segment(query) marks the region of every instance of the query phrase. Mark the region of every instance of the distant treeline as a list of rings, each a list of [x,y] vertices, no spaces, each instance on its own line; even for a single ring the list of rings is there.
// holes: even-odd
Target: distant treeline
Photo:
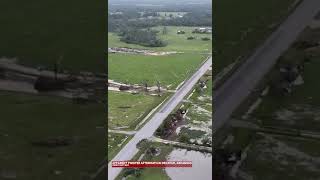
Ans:
[[[134,29],[130,28],[130,29],[123,30],[117,34],[122,37],[120,39],[120,40],[127,43],[132,44],[138,44],[143,46],[152,47],[162,47],[168,45],[165,42],[157,38],[157,33],[160,31],[157,31],[149,29],[145,30],[139,29]]]
[[[167,19],[161,19],[157,18],[149,19],[139,19],[141,16],[141,14],[135,11],[125,11],[121,13],[123,14],[115,14],[109,15],[108,20],[108,31],[111,32],[118,32],[126,28],[130,28],[141,29],[148,28],[156,26],[212,26],[212,13],[208,11],[196,11],[190,12],[186,14],[182,17],[171,18]],[[158,16],[157,13],[154,13],[154,17]],[[149,13],[146,15],[150,15],[153,13]]]

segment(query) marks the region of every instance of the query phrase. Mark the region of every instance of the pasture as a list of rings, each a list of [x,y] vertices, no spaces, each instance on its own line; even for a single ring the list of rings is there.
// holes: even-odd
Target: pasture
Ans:
[[[192,32],[196,27],[173,26],[166,26],[166,32],[167,33],[163,34],[164,26],[160,26],[152,28],[158,31],[158,37],[162,40],[168,43],[168,45],[164,47],[146,47],[134,44],[129,44],[120,41],[120,37],[113,33],[108,32],[108,47],[124,47],[142,49],[147,49],[155,51],[167,51],[190,52],[195,52],[210,53],[212,50],[212,34],[197,34]],[[205,37],[210,38],[210,41],[204,41],[200,39]],[[177,34],[178,30],[185,31],[185,34]],[[187,38],[191,36],[196,38],[192,40],[187,40]]]
[[[17,58],[19,63],[34,67],[41,66],[52,69],[56,60],[61,61],[61,68],[76,71],[106,72],[104,52],[106,48],[105,37],[106,28],[105,26],[106,16],[106,2],[102,1],[74,0],[65,1],[61,0],[50,0],[46,1],[36,0],[26,1],[22,2],[17,0],[2,0],[0,3],[0,10],[2,14],[0,17],[0,37],[1,41],[0,46],[0,57],[4,57]]]
[[[105,157],[105,145],[101,142],[104,142],[106,135],[104,126],[105,124],[105,110],[101,104],[73,104],[70,100],[54,97],[43,97],[24,94],[1,91],[0,96],[1,100],[0,104],[1,108],[0,137],[0,145],[1,149],[0,164],[2,174],[14,174],[17,179],[46,179],[50,180],[65,179],[85,179],[99,168],[99,164]],[[36,146],[31,142],[40,141],[46,141],[51,138],[66,138],[72,141],[70,145],[56,147],[42,146]]]
[[[195,54],[175,54],[160,56],[147,56],[143,55],[123,54],[112,54],[108,53],[108,63],[109,79],[121,82],[125,82],[131,84],[142,84],[142,82],[147,81],[149,85],[156,85],[157,80],[161,82],[161,86],[166,86],[171,89],[173,89],[179,85],[183,81],[193,73],[194,73],[201,63],[206,59],[207,55]]]
[[[129,93],[123,92],[118,92],[108,91],[108,128],[111,129],[117,128],[126,129],[134,129],[137,124],[154,108],[163,100],[163,97],[154,96],[139,94],[134,95]]]

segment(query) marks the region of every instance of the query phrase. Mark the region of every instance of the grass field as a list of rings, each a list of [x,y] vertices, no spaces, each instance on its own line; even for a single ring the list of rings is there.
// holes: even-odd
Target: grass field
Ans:
[[[214,25],[214,48],[216,52],[215,55],[215,62],[216,73],[221,71],[225,67],[233,62],[240,56],[250,54],[254,48],[261,44],[264,40],[274,29],[277,23],[279,23],[289,14],[288,7],[296,0],[281,0],[283,1],[275,0],[264,1],[248,0],[241,1],[235,0],[216,1],[213,9]]]
[[[109,52],[108,57],[109,79],[121,82],[128,82],[132,84],[142,84],[143,81],[148,81],[150,85],[155,85],[156,81],[160,81],[162,86],[167,86],[171,85],[170,88],[174,88],[184,80],[199,67],[200,63],[206,58],[206,55],[194,54],[178,54],[162,56],[149,56],[139,55],[117,54],[110,54]]]
[[[131,176],[129,176],[125,179],[130,180],[150,180],[148,179],[157,180],[168,180],[170,179],[163,168],[144,168],[141,172],[141,176],[137,177]],[[142,161],[166,161],[168,154],[174,149],[172,146],[164,145],[160,143],[152,143],[153,146],[160,149],[160,153],[158,156],[154,156],[146,155],[143,157]],[[134,160],[136,160],[144,153],[140,151],[133,159]],[[117,176],[116,180],[121,180],[121,179],[123,175],[123,170],[118,177]]]
[[[212,34],[192,34],[192,29],[193,31],[196,27],[171,26],[167,26],[167,34],[162,34],[163,27],[156,27],[152,29],[156,29],[160,31],[158,34],[159,38],[163,40],[168,43],[168,45],[164,47],[146,47],[134,44],[128,44],[120,41],[118,36],[116,34],[112,33],[108,33],[108,47],[127,47],[131,48],[150,49],[156,51],[168,51],[191,52],[202,52],[207,53],[212,51],[212,39]],[[211,39],[211,40],[207,41],[204,41],[200,39],[203,37],[207,37]],[[185,34],[177,34],[177,30],[181,30],[185,31]],[[188,40],[186,39],[190,36],[196,37],[196,39],[192,40]]]
[[[0,57],[4,56],[9,57],[14,57],[18,58],[20,63],[35,66],[45,66],[51,69],[55,61],[63,57],[61,61],[61,68],[64,68],[76,71],[81,70],[88,71],[101,72],[106,70],[104,51],[106,49],[105,36],[106,29],[105,25],[106,19],[106,2],[102,1],[76,0],[62,1],[64,0],[47,0],[49,1],[34,0],[22,2],[17,0],[2,0],[0,3],[0,12],[1,10],[0,22],[1,26],[0,31]]]
[[[133,94],[122,92],[116,92],[108,91],[108,128],[112,129],[122,127],[126,129],[134,129],[137,124],[154,108],[162,101],[164,97],[153,96],[140,94],[133,95]]]
[[[122,134],[108,133],[108,163],[118,152],[132,137],[132,136]]]
[[[33,96],[29,95],[5,92],[1,91],[0,94],[1,117],[0,126],[0,145],[1,149],[0,164],[2,174],[9,173],[15,174],[17,179],[46,179],[50,180],[67,179],[87,179],[88,175],[96,171],[100,162],[105,158],[105,147],[104,142],[106,133],[104,128],[106,116],[102,104],[90,104],[80,105],[74,104],[69,100],[58,98]],[[53,148],[34,146],[30,143],[33,141],[45,140],[49,138],[62,137],[74,139],[74,143],[67,146]],[[55,175],[55,171],[62,173]],[[0,179],[3,179],[1,174]]]

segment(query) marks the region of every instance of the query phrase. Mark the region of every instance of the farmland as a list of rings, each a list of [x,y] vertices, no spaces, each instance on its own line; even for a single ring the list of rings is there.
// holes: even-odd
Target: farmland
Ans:
[[[74,104],[71,100],[41,96],[36,96],[19,93],[13,93],[2,91],[0,93],[1,100],[0,104],[1,108],[0,137],[1,154],[0,158],[1,174],[2,179],[6,174],[14,176],[18,179],[79,179],[86,178],[97,170],[101,161],[104,159],[105,147],[102,142],[106,135],[104,127],[105,113],[102,104]],[[71,140],[72,143],[68,145],[55,147],[38,146],[31,143],[35,141],[46,141],[51,138],[65,138]]]
[[[34,0],[26,2],[22,2],[15,0],[4,0],[0,2],[0,10],[2,14],[0,18],[0,24],[2,24],[0,31],[0,38],[2,42],[0,45],[0,57],[6,57],[17,58],[20,64],[25,64],[29,66],[43,66],[52,69],[55,61],[61,60],[61,68],[76,71],[105,72],[105,66],[103,52],[106,46],[104,38],[105,30],[104,21],[105,23],[105,2],[101,1],[91,2],[89,6],[87,1],[82,0],[78,1],[75,0],[67,1],[57,0],[59,1],[50,0],[45,2],[38,0]]]
[[[153,7],[152,11],[147,11],[135,13],[134,10],[128,12],[129,7],[125,4],[121,12],[121,5],[110,8],[119,11],[118,15],[114,14],[110,15],[108,24],[114,27],[108,27],[108,69],[108,77],[110,84],[108,93],[111,106],[108,110],[108,128],[113,130],[109,132],[123,133],[123,135],[141,133],[138,128],[134,128],[142,119],[147,120],[143,123],[148,123],[149,119],[154,117],[151,111],[179,88],[182,83],[192,75],[211,54],[212,50],[212,35],[209,28],[201,29],[210,32],[192,33],[197,27],[211,27],[209,13],[202,16],[202,8],[195,9],[193,13],[187,13],[192,18],[184,20],[179,15],[187,14],[169,9],[180,8],[175,5],[166,10],[166,8]],[[149,148],[153,147],[153,153],[157,150],[157,154],[153,154],[147,149],[138,146],[139,151],[132,160],[160,161],[167,160],[174,147],[157,142],[149,142],[152,143]],[[170,179],[164,168],[146,168],[141,170],[129,169],[122,171],[116,179],[120,179],[126,176],[126,179],[150,179],[161,180]],[[121,149],[109,147],[109,142],[114,147],[113,141],[108,139],[108,149],[116,154]],[[160,89],[164,89],[161,93],[150,90],[152,89]],[[151,118],[146,118],[147,113],[151,114]],[[159,17],[153,12],[161,12]],[[150,17],[142,16],[146,12]],[[161,97],[153,95],[163,93]],[[121,129],[130,130],[124,133]],[[207,85],[212,88],[212,82]],[[170,26],[162,26],[165,24],[170,24]],[[209,89],[205,94],[210,94]],[[205,12],[209,12],[207,7]],[[137,140],[135,135],[133,140]],[[203,24],[198,26],[194,24]]]
[[[146,47],[134,44],[127,44],[119,40],[120,37],[118,36],[114,33],[108,33],[108,47],[125,47],[134,48],[147,49],[151,49],[155,51],[168,51],[191,52],[200,52],[207,53],[211,52],[212,48],[212,41],[204,41],[200,38],[207,37],[211,39],[212,39],[212,34],[193,34],[192,32],[196,27],[173,26],[166,26],[166,34],[163,34],[163,26],[160,26],[152,28],[159,31],[158,35],[161,40],[163,40],[168,43],[168,45],[164,47]],[[177,34],[177,30],[184,31],[185,31],[185,34]],[[195,37],[195,39],[191,40],[186,39],[191,36]]]
[[[200,64],[206,57],[206,55],[194,54],[178,54],[159,56],[132,55],[127,54],[108,54],[108,62],[109,78],[116,81],[123,82],[127,82],[131,84],[140,84],[144,81],[149,81],[149,84],[155,85],[157,80],[161,82],[162,86],[170,86],[171,89],[176,87],[186,78],[193,73]]]
[[[129,93],[121,92],[116,92],[108,91],[108,128],[113,129],[113,128],[130,129],[134,129],[137,124],[154,108],[162,101],[164,100],[164,97],[153,96],[140,94],[133,95]]]

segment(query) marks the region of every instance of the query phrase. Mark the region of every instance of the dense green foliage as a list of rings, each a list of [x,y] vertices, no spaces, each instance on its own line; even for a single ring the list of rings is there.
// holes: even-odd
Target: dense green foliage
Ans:
[[[119,35],[121,36],[120,41],[122,41],[129,44],[138,44],[143,46],[152,47],[162,47],[168,45],[163,41],[156,37],[158,36],[157,35],[158,31],[147,29],[148,30],[132,29],[127,29],[129,30],[122,31]]]

